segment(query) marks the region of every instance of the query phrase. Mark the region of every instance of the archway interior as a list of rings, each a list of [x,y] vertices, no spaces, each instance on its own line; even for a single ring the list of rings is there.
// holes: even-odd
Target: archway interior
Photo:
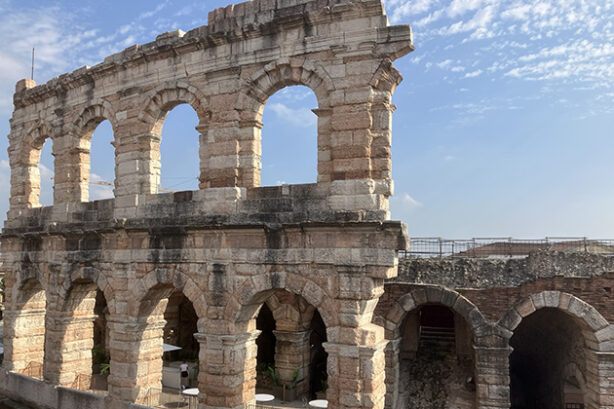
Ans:
[[[165,404],[165,396],[161,393],[163,388],[168,388],[176,391],[195,385],[198,374],[198,365],[199,343],[195,340],[194,335],[197,331],[197,324],[198,318],[192,303],[181,291],[167,284],[160,284],[153,287],[143,299],[138,314],[143,326],[136,365],[141,369],[141,375],[135,380],[140,389],[137,401],[152,406]],[[188,366],[188,379],[181,377],[180,366],[185,362]]]
[[[285,184],[312,183],[317,182],[318,144],[318,124],[317,117],[311,110],[319,106],[315,95],[311,89],[305,86],[298,85],[285,87],[273,94],[265,103],[262,116],[261,145],[261,167],[260,178],[262,186],[272,186]]]
[[[45,359],[45,332],[46,305],[47,297],[39,281],[35,279],[28,279],[22,285],[17,295],[16,306],[15,310],[18,312],[15,318],[12,343],[12,355],[13,369],[27,376],[42,379]]]
[[[322,346],[326,339],[326,327],[318,311],[300,296],[281,290],[275,290],[264,302],[256,318],[256,328],[260,333],[256,341],[257,347],[257,375],[256,386],[257,392],[270,393],[282,400],[291,401],[315,398],[317,394],[324,394],[327,388],[327,354]]]
[[[90,162],[84,163],[89,169],[89,173],[85,176],[87,185],[89,201],[108,199],[114,198],[115,176],[115,154],[113,129],[109,120],[102,120],[89,135],[85,135],[85,140],[89,142],[89,154],[83,159]]]
[[[199,120],[195,110],[188,104],[180,104],[170,108],[165,117],[160,120],[164,122],[161,131],[161,139],[159,151],[155,153],[154,163],[158,163],[158,168],[154,169],[157,180],[157,193],[164,193],[174,191],[198,190],[200,173],[199,134],[196,130]]]
[[[93,323],[94,331],[93,336],[94,346],[92,349],[92,369],[93,379],[91,389],[101,389],[105,390],[109,387],[106,381],[106,375],[108,374],[110,359],[110,353],[109,332],[107,326],[109,312],[106,300],[102,291],[97,289],[94,308],[94,319]]]
[[[464,318],[446,306],[433,304],[426,304],[408,313],[401,327],[399,395],[396,408],[432,408],[437,407],[474,408],[475,394],[473,344],[473,333]]]
[[[552,308],[543,308],[525,318],[515,330],[510,342],[513,351],[510,357],[511,407],[515,409],[548,409],[563,408],[569,403],[578,403],[577,394],[571,394],[567,395],[565,390],[571,391],[567,384],[570,380],[563,377],[565,367],[571,363],[575,364],[585,377],[586,370],[585,341],[581,330],[571,317],[559,310]]]

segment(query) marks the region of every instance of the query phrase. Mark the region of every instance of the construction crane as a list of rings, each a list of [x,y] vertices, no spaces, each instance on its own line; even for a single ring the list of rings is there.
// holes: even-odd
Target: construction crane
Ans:
[[[114,187],[114,183],[113,182],[101,181],[91,181],[88,183],[93,184],[105,186],[109,186]],[[160,193],[172,193],[175,191],[168,189],[162,188],[158,186],[157,187],[157,192]]]

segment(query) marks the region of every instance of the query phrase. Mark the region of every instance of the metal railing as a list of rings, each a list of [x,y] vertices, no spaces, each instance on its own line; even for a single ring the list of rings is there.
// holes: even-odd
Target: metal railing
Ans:
[[[107,385],[106,377],[102,375],[91,375],[79,373],[75,377],[75,379],[70,387],[77,390],[92,392],[102,394],[106,394],[108,386]]]
[[[461,239],[463,240],[436,238],[419,238],[410,238],[410,250],[398,252],[400,258],[420,257],[424,258],[441,257],[467,257],[500,258],[525,257],[531,252],[539,250],[570,252],[583,252],[610,256],[614,255],[614,240],[610,239],[601,240],[589,239],[585,237],[547,237],[543,239],[486,238]]]
[[[36,378],[42,380],[43,378],[43,364],[38,362],[30,362],[24,369],[22,373],[24,375],[32,378]]]
[[[184,407],[188,409],[196,409],[198,405],[198,396],[184,396],[179,391],[175,392],[159,389],[161,388],[149,388],[145,397],[141,403],[146,406],[159,409],[167,409],[170,407]]]

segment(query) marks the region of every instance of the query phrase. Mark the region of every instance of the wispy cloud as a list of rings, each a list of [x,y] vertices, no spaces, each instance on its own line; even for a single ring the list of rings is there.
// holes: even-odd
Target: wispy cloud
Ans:
[[[614,90],[614,2],[588,2],[580,0],[555,1],[551,0],[437,0],[416,2],[412,0],[390,0],[385,3],[392,23],[410,23],[414,28],[414,39],[419,49],[428,50],[429,55],[438,59],[420,57],[412,62],[428,71],[434,67],[448,71],[442,78],[448,83],[473,78],[479,81],[526,81],[546,83],[552,85],[551,90],[573,87],[593,87],[594,97],[579,110],[603,112],[603,108],[595,106],[596,97]]]
[[[423,204],[415,199],[406,192],[404,192],[404,193],[400,195],[400,202],[405,206],[411,208],[416,208],[421,207],[424,205]]]
[[[276,114],[278,118],[291,124],[298,127],[309,127],[315,125],[317,118],[312,111],[306,108],[292,108],[280,103],[270,103],[265,105]]]

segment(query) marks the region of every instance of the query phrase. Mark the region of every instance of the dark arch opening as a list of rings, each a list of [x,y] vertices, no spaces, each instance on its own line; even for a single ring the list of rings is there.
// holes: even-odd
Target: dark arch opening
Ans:
[[[395,409],[411,407],[422,408],[442,408],[446,407],[473,408],[476,397],[474,375],[473,332],[464,318],[446,306],[435,304],[425,304],[407,314],[401,326],[401,343],[399,349],[399,393]]]
[[[264,105],[262,120],[263,125],[261,133],[262,137],[261,174],[261,186],[272,186],[285,184],[312,183],[317,182],[318,148],[318,140],[317,117],[311,110],[319,106],[314,92],[308,87],[299,85],[282,88],[270,97]]]
[[[258,349],[257,353],[258,369],[259,373],[265,373],[271,365],[274,369],[275,361],[275,343],[276,341],[274,333],[275,327],[275,321],[272,313],[269,307],[264,303],[256,319],[256,328],[261,331],[261,332],[256,341]],[[262,387],[267,381],[267,376],[261,376],[259,380]]]
[[[255,317],[255,328],[261,332],[256,340],[257,350],[256,370],[257,368],[256,391],[260,393],[270,393],[281,401],[299,402],[314,397],[320,392],[322,399],[327,388],[327,361],[328,355],[322,346],[326,339],[326,327],[319,312],[301,296],[284,290],[274,290],[256,297],[262,306]],[[245,307],[251,310],[257,304],[251,304]]]
[[[318,398],[325,399],[325,394],[328,387],[328,379],[327,364],[328,354],[322,345],[327,341],[326,327],[318,310],[315,310],[311,323],[310,346],[311,351],[310,356],[310,399]]]
[[[524,318],[516,329],[510,341],[513,351],[510,357],[510,385],[511,405],[512,409],[556,409],[565,407],[567,403],[575,403],[570,401],[565,403],[565,385],[564,368],[571,363],[576,365],[580,373],[586,375],[585,341],[581,330],[571,317],[559,310],[552,308],[543,308]]]

